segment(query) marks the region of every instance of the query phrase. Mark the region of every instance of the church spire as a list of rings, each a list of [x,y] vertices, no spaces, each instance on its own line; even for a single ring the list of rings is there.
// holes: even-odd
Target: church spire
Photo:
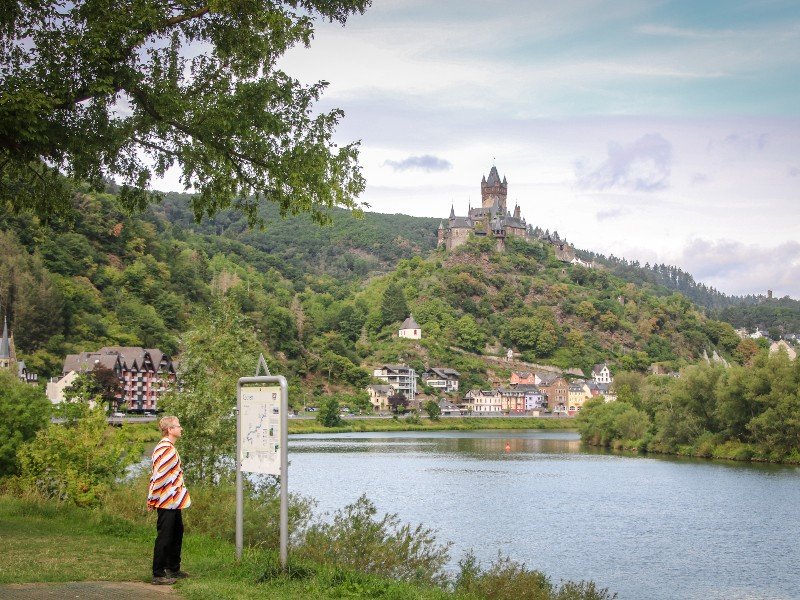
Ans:
[[[11,359],[11,354],[10,343],[9,339],[7,321],[7,316],[4,316],[4,324],[2,338],[0,338],[0,358]]]
[[[450,217],[448,217],[452,220],[455,219],[454,205],[452,203],[451,205],[451,210]]]

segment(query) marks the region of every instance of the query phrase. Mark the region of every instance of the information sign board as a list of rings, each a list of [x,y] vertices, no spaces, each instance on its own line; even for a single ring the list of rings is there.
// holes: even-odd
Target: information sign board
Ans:
[[[241,387],[241,402],[240,415],[241,419],[240,438],[240,462],[242,471],[280,476],[281,472],[281,386],[263,386]]]

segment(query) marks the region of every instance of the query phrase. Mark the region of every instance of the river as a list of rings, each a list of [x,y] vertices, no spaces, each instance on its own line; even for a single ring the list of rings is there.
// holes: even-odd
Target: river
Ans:
[[[547,574],[553,581],[589,579],[618,593],[620,600],[800,600],[800,526],[800,468],[700,460],[623,456],[583,449],[575,432],[516,431],[367,433],[291,435],[290,440],[289,490],[315,498],[319,511],[332,512],[366,493],[381,512],[397,513],[402,521],[434,528],[440,541],[453,541],[451,569],[470,547],[486,567],[500,552]]]

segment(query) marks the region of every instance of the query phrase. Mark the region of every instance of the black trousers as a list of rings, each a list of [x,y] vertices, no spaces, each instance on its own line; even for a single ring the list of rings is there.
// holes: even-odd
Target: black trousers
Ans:
[[[182,541],[184,528],[180,509],[157,509],[157,536],[155,541],[153,559],[153,577],[162,577],[167,575],[166,570],[175,572],[180,571]]]

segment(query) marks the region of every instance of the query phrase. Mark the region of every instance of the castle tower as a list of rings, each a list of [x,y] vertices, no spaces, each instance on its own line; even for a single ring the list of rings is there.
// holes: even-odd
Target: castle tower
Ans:
[[[505,177],[500,181],[499,175],[496,166],[492,166],[488,179],[484,176],[481,182],[481,188],[482,204],[483,208],[490,208],[497,202],[502,215],[506,215],[507,182]]]

